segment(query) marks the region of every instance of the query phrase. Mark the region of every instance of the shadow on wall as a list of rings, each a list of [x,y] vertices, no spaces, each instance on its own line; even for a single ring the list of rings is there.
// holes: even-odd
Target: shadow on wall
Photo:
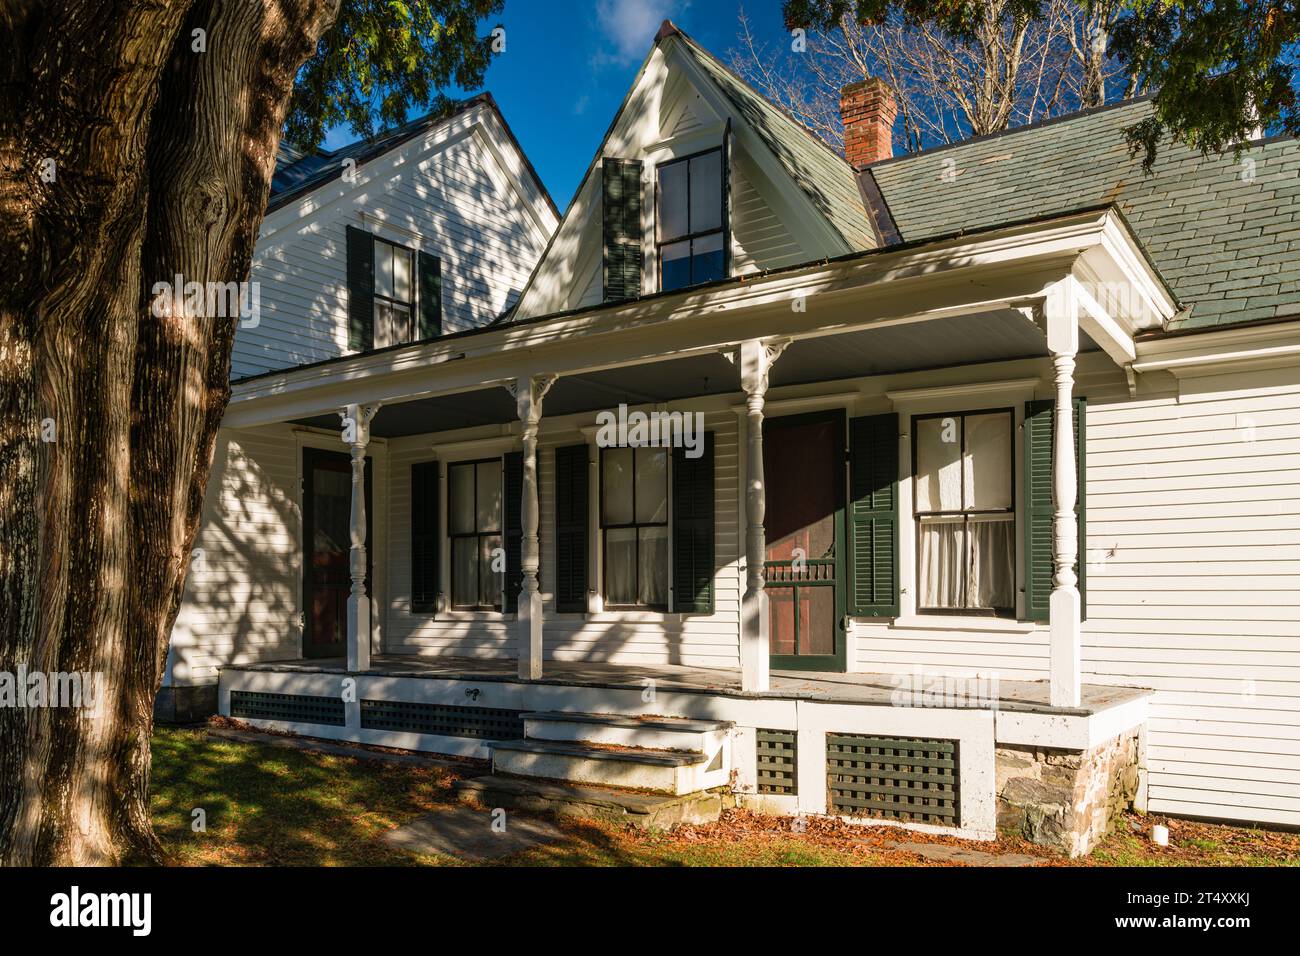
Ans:
[[[542,250],[521,212],[500,195],[480,160],[480,149],[469,134],[444,149],[436,163],[422,168],[423,156],[411,157],[384,186],[379,201],[347,203],[329,219],[286,238],[273,237],[274,254],[257,254],[253,278],[260,283],[261,317],[256,327],[238,329],[235,348],[235,377],[320,361],[346,353],[348,342],[345,225],[352,224],[437,256],[442,259],[444,333],[486,326],[514,304]]]
[[[222,430],[218,436],[199,534],[169,652],[173,684],[215,682],[217,666],[301,656],[301,630],[296,619],[301,570],[298,548],[300,513],[292,491],[295,468],[296,443],[266,438],[260,463],[245,445],[260,445],[260,440]],[[272,473],[270,462],[285,463],[279,475]]]

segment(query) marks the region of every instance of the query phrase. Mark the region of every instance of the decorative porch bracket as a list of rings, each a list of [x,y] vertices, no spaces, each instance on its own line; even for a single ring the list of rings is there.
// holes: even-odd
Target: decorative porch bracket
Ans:
[[[764,588],[764,563],[766,559],[765,518],[765,485],[763,455],[763,427],[765,396],[768,386],[768,373],[772,365],[788,345],[790,339],[756,340],[743,341],[732,359],[739,365],[741,384],[746,394],[747,463],[745,500],[746,510],[746,588],[742,598],[740,646],[743,691],[766,691],[770,686],[769,663],[769,621],[767,597]]]
[[[1078,350],[1080,302],[1075,282],[1068,278],[1049,289],[1044,306],[1048,350],[1054,366],[1055,399],[1052,468],[1053,512],[1053,586],[1049,606],[1050,644],[1050,701],[1053,707],[1079,707],[1081,698],[1081,636],[1082,601],[1074,568],[1080,547],[1075,509],[1078,495],[1072,395],[1076,354]]]
[[[380,408],[380,403],[350,404],[340,411],[343,428],[343,440],[350,446],[351,464],[350,557],[351,589],[347,604],[347,634],[346,639],[347,669],[352,673],[370,668],[371,619],[369,598],[366,590],[367,547],[366,535],[367,525],[365,494],[365,457],[370,438],[370,424]]]
[[[540,560],[539,535],[539,501],[537,467],[537,438],[542,412],[543,399],[558,376],[550,374],[520,378],[504,385],[516,399],[518,416],[522,426],[521,570],[522,585],[518,600],[517,622],[518,630],[518,676],[525,680],[538,680],[542,677],[544,612],[539,582]]]

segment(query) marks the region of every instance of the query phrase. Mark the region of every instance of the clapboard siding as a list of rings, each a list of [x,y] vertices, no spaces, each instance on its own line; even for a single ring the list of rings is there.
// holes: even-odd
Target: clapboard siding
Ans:
[[[1083,634],[1084,681],[1154,688],[1148,741],[1149,805],[1153,811],[1300,824],[1300,370],[1262,370],[1165,384],[1167,391],[1130,398],[1122,378],[1081,361],[1080,390],[1088,395],[1087,533],[1088,615]],[[906,673],[919,666],[938,673],[995,674],[1004,679],[1045,679],[1048,667],[1047,628],[1037,627],[1029,634],[904,628],[860,621],[855,624],[857,670]]]
[[[786,226],[752,183],[747,160],[737,152],[732,173],[732,238],[733,274],[740,275],[797,264],[807,260],[808,255],[799,245]]]
[[[260,317],[256,326],[241,325],[236,334],[231,375],[236,378],[336,357],[347,352],[347,316],[345,227],[354,225],[442,258],[444,331],[456,331],[486,325],[512,305],[540,255],[546,239],[530,221],[515,197],[501,186],[503,175],[490,151],[476,135],[442,143],[421,137],[397,151],[409,153],[409,160],[378,185],[359,185],[354,201],[343,199],[263,234],[256,248],[251,276],[260,292]]]
[[[183,684],[214,682],[217,666],[298,657],[301,638],[297,620],[300,583],[297,444],[285,426],[251,430],[223,430],[219,433],[195,549],[199,549],[187,577],[185,595],[172,633],[167,682]]]
[[[1288,823],[1300,822],[1300,519],[1300,485],[1290,478],[1300,471],[1300,372],[1259,371],[1185,381],[1179,393],[1143,402],[1089,402],[1089,621],[1085,627],[1085,679],[1154,687],[1148,743],[1151,810]]]
[[[737,567],[738,533],[736,416],[730,412],[706,415],[706,427],[715,434],[715,613],[707,615],[609,613],[590,619],[580,614],[556,614],[554,607],[554,448],[583,441],[580,434],[571,430],[543,430],[539,445],[540,530],[542,571],[540,585],[545,605],[544,647],[547,659],[605,661],[627,663],[678,663],[696,666],[737,667],[741,578]],[[495,613],[414,614],[410,612],[410,464],[430,458],[435,435],[397,441],[392,445],[389,491],[391,581],[386,651],[430,655],[516,657],[514,620]],[[673,411],[690,409],[688,404],[675,404]]]

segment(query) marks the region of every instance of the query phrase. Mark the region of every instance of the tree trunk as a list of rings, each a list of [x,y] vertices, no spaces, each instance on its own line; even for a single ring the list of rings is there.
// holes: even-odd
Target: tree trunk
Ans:
[[[49,706],[0,706],[0,863],[33,865],[115,863],[132,854],[160,858],[147,807],[152,709],[199,519],[217,429],[227,401],[230,355],[237,315],[187,314],[182,302],[165,294],[155,308],[154,283],[245,281],[267,198],[279,136],[296,71],[337,13],[337,0],[200,0],[170,4],[0,1],[0,347],[0,673],[91,673],[99,705],[94,712]]]

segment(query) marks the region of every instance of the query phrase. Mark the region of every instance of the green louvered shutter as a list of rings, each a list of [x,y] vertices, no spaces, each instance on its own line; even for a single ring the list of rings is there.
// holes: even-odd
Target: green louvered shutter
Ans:
[[[894,413],[856,418],[850,422],[849,583],[849,614],[857,616],[894,617],[899,615],[898,563],[898,416]]]
[[[1024,481],[1025,511],[1024,531],[1025,547],[1025,612],[1027,620],[1049,621],[1050,597],[1053,586],[1052,533],[1053,518],[1052,481],[1052,455],[1055,401],[1051,400],[1036,400],[1026,403],[1024,433],[1025,477]],[[1086,620],[1086,400],[1078,397],[1074,402],[1074,434],[1078,481],[1077,504],[1079,551],[1080,560],[1076,564],[1084,616]]]
[[[643,264],[642,187],[642,165],[641,161],[606,158],[602,162],[602,227],[603,249],[603,288],[605,301],[633,299],[640,296]]]
[[[585,443],[557,448],[555,454],[555,608],[557,612],[586,612],[587,590],[589,449]]]
[[[442,335],[442,290],[441,261],[439,257],[420,251],[418,255],[418,312],[419,330],[418,335],[421,340],[433,338]]]
[[[522,496],[523,462],[522,452],[508,452],[503,457],[503,527],[506,564],[504,584],[504,609],[506,613],[517,613],[519,592],[522,586],[521,550],[522,546]]]
[[[348,295],[348,347],[355,351],[368,351],[374,347],[374,239],[371,233],[349,225],[346,229],[346,276]]]
[[[715,606],[714,583],[714,442],[712,432],[703,435],[703,453],[697,458],[688,457],[686,448],[678,447],[673,450],[672,474],[673,582],[673,608],[676,613],[712,614]]]
[[[438,497],[439,467],[438,462],[421,462],[410,467],[411,516],[411,613],[430,613],[435,610],[438,585],[439,529],[439,501]]]

